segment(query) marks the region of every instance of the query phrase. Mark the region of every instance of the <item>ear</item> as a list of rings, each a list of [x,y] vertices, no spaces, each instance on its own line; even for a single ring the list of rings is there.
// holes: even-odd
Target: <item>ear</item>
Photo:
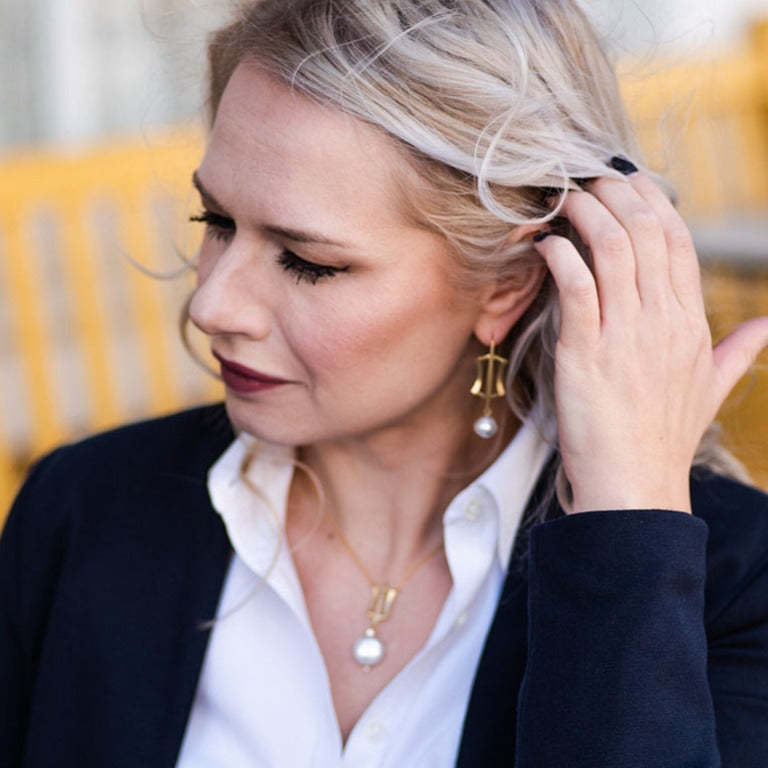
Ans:
[[[477,318],[474,330],[476,337],[487,347],[493,339],[498,344],[505,338],[536,297],[547,273],[546,265],[542,258],[522,259],[521,271],[511,279],[500,279],[491,281],[481,291],[481,311]],[[508,245],[514,245],[533,235],[541,227],[531,226],[522,226],[516,228],[508,241]]]

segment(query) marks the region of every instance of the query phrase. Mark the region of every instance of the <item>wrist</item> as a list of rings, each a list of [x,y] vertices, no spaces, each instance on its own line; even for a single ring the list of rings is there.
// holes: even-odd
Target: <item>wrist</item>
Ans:
[[[626,483],[615,481],[597,485],[583,485],[573,484],[573,501],[568,514],[591,511],[614,510],[660,509],[690,514],[692,510],[687,476],[684,483],[661,485],[649,483],[640,484],[636,482]]]

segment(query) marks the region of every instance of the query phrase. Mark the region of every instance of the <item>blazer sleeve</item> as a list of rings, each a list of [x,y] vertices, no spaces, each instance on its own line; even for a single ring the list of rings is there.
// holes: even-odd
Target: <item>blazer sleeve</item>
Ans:
[[[630,768],[764,768],[768,763],[768,573],[764,556],[749,557],[749,566],[719,572],[713,594],[708,594],[708,524],[701,518],[660,510],[590,512],[548,522],[533,528],[530,547],[529,646],[526,674],[519,695],[516,767]],[[740,536],[733,543],[715,544],[721,560],[741,561]],[[718,603],[716,619],[708,617],[707,601]]]
[[[52,514],[44,525],[38,517],[57,507],[40,478],[57,459],[55,452],[39,463],[25,484],[9,514],[0,541],[0,748],[4,765],[11,767],[22,765],[31,698],[48,607],[55,591],[57,567],[62,555],[66,532]]]
[[[694,486],[693,501],[700,509],[709,529],[705,622],[708,640],[708,676],[714,704],[717,739],[723,765],[727,768],[768,766],[768,496],[752,488],[710,474],[707,481]]]

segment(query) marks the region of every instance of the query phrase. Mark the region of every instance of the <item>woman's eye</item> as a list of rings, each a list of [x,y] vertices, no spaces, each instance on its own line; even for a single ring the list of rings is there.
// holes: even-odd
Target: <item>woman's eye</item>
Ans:
[[[347,271],[348,267],[340,268],[317,264],[306,260],[291,251],[285,250],[280,255],[278,261],[284,270],[293,274],[297,283],[306,278],[310,283],[314,284],[321,279],[335,277],[338,273]]]
[[[233,220],[224,216],[208,211],[204,211],[201,213],[190,217],[189,221],[203,223],[206,225],[206,234],[217,240],[228,240],[235,234],[235,224]]]

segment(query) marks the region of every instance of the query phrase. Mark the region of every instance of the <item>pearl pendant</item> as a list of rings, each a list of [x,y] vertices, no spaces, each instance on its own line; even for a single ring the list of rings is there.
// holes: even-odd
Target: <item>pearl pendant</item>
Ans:
[[[474,422],[473,428],[475,433],[481,438],[488,439],[494,436],[498,431],[498,425],[495,419],[491,416],[483,415]]]
[[[369,627],[365,632],[363,636],[356,640],[353,647],[353,655],[355,659],[362,667],[364,671],[368,671],[382,660],[385,650],[383,644],[377,636],[374,627]]]

